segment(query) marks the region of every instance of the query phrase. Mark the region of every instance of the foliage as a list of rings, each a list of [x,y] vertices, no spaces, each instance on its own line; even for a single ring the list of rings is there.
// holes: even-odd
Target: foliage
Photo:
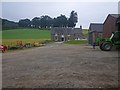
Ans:
[[[68,27],[75,27],[77,22],[78,22],[78,18],[77,13],[78,12],[72,11],[70,15],[70,17],[68,21]]]
[[[1,20],[2,20],[2,30],[7,29],[11,29],[18,28],[18,23],[12,21],[6,20],[8,19],[0,19]]]
[[[89,42],[86,40],[70,40],[72,41],[63,42],[66,44],[87,44]]]
[[[34,17],[32,20],[28,19],[20,19],[19,22],[15,22],[4,19],[2,19],[2,27],[3,25],[2,29],[6,30],[4,29],[12,29],[21,27],[26,28],[41,28],[39,29],[44,28],[59,27],[75,27],[77,22],[78,22],[78,18],[77,13],[78,12],[72,11],[69,18],[68,18],[64,15],[61,14],[61,15],[56,18],[51,18],[50,16],[46,15],[44,15],[40,17]],[[1,21],[1,17],[0,19]]]
[[[8,48],[10,49],[8,50],[15,50],[20,48],[17,46],[12,46]]]
[[[83,29],[82,32],[83,38],[88,38],[88,31],[90,30],[86,29]]]
[[[46,40],[39,43],[46,44],[47,44],[53,41],[50,40]]]
[[[68,21],[66,16],[61,14],[61,16],[59,16],[56,18],[54,18],[53,25],[53,27],[67,27],[68,25]]]
[[[50,28],[52,25],[52,18],[47,15],[43,16],[41,16],[40,23],[40,27],[43,28]]]
[[[31,22],[32,22],[32,27],[37,28],[39,28],[40,22],[40,17],[34,17]]]
[[[31,21],[28,19],[23,19],[19,20],[18,24],[20,28],[21,27],[31,27]]]

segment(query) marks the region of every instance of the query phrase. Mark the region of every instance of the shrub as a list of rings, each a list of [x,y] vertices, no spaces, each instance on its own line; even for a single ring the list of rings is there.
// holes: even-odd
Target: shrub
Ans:
[[[47,44],[53,41],[49,40],[46,40],[42,42],[39,42],[43,44]]]
[[[8,50],[15,50],[20,48],[17,46],[12,46],[8,48],[10,49]]]

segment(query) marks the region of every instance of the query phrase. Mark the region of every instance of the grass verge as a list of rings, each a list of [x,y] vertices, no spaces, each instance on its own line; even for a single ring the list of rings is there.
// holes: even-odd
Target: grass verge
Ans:
[[[88,40],[70,40],[72,41],[63,42],[66,44],[87,44],[88,42]]]

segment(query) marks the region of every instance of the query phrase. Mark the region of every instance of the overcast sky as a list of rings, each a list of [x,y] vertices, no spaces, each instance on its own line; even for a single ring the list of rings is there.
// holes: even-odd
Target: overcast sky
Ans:
[[[108,14],[117,14],[118,12],[118,2],[2,2],[2,16],[0,17],[10,20],[15,21],[19,21],[20,19],[24,19],[26,18],[31,19],[37,16],[48,15],[53,18],[59,16],[61,14],[66,15],[68,17],[70,16],[70,12],[73,10],[75,10],[77,12],[78,16],[78,22],[76,27],[79,27],[81,24],[83,27],[84,28],[88,28],[91,22],[92,23],[103,23]]]

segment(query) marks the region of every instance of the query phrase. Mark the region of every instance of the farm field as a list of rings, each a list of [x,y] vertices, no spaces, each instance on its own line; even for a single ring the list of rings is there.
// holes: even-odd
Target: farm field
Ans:
[[[12,45],[16,44],[17,41],[22,41],[23,43],[30,42],[30,43],[37,42],[41,42],[46,40],[50,40],[50,31],[49,30],[45,30],[33,29],[14,29],[10,30],[6,30],[2,31],[2,44],[8,45]]]
[[[50,40],[51,39],[50,32],[49,30],[44,30],[36,29],[32,29],[26,28],[28,29],[17,29],[5,30],[1,32],[0,31],[0,36],[2,33],[2,42],[0,42],[0,44],[7,45],[14,45],[18,42],[16,41],[22,41],[23,43],[23,44],[28,42],[32,43],[37,42],[42,42],[46,40]],[[64,42],[67,44],[76,44],[87,43],[86,39],[85,41],[80,42],[82,41],[76,41]],[[86,38],[88,37],[88,30],[87,29],[83,29],[83,33],[82,31],[83,35],[83,37]]]
[[[12,30],[6,30],[2,31],[2,36],[3,34],[2,38],[5,39],[35,39],[46,38],[50,38],[50,31],[46,30],[32,29],[14,29]]]

